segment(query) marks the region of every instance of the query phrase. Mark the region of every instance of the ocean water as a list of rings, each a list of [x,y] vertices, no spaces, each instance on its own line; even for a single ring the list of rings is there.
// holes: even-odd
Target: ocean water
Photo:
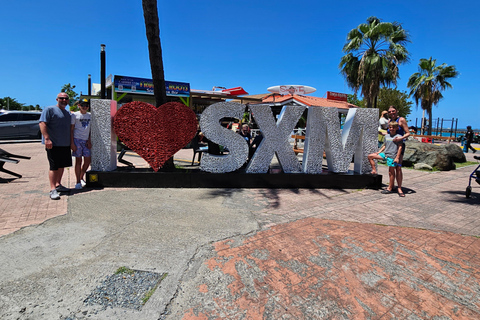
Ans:
[[[450,132],[449,130],[445,130],[445,129],[441,132],[441,136],[444,137],[457,137],[465,135],[466,130],[457,130],[456,135],[455,132]],[[440,135],[440,131],[432,131],[432,135]],[[479,130],[472,130],[476,133],[479,134]],[[417,130],[416,134],[420,134],[420,130]]]

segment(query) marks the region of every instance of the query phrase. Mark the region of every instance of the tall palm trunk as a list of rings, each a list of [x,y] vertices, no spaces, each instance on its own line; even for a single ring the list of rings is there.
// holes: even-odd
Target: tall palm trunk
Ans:
[[[160,37],[157,1],[155,0],[142,0],[142,4],[144,13],[144,17],[146,30],[146,34],[148,42],[149,55],[152,77],[154,88],[154,92],[156,107],[158,107],[167,102],[166,97],[165,83],[163,63],[162,52]]]
[[[158,11],[157,4],[157,0],[142,0],[147,39],[148,41],[149,57],[154,88],[155,105],[157,108],[167,102],[164,73],[162,53],[160,38]],[[173,158],[172,156],[164,165],[162,170],[169,171],[173,170],[175,168]]]

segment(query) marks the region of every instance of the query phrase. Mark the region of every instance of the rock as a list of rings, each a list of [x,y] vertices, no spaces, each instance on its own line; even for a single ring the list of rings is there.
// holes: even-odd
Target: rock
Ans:
[[[423,163],[442,171],[454,170],[455,166],[454,162],[465,162],[466,160],[465,156],[462,151],[461,148],[454,144],[437,145],[426,143],[422,143],[416,140],[408,140],[406,143],[406,148],[403,160],[403,166],[413,166],[418,163]]]
[[[433,168],[427,164],[423,163],[418,163],[414,164],[414,169],[417,170],[433,170]]]
[[[458,145],[451,143],[452,144],[448,144],[444,145],[445,149],[447,150],[447,152],[452,158],[454,162],[461,163],[466,162],[466,157],[463,151]]]

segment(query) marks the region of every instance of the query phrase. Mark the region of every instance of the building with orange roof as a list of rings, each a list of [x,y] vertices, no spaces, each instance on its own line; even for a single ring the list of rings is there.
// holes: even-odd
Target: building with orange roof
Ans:
[[[287,94],[283,95],[278,93],[269,93],[253,95],[238,97],[231,101],[246,104],[267,104],[271,106],[273,114],[275,117],[280,113],[284,106],[303,106],[307,107],[299,124],[301,126],[305,126],[306,118],[308,114],[308,107],[312,106],[331,107],[336,107],[339,113],[342,124],[349,109],[358,108],[359,107],[346,101],[346,94],[336,94],[343,96],[340,98],[336,98],[335,93],[328,92],[327,98],[316,97],[299,94]]]
[[[262,99],[262,103],[266,103],[270,104],[276,109],[275,107],[282,107],[286,105],[297,105],[309,107],[310,106],[335,107],[339,110],[339,113],[346,114],[350,108],[358,108],[358,106],[352,104],[345,101],[336,100],[325,98],[294,94],[282,95],[274,93],[265,95]]]

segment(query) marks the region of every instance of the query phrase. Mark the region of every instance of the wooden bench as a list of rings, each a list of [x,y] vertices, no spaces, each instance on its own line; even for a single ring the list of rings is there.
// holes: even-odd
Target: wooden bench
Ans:
[[[305,140],[305,136],[303,135],[292,135],[291,137],[295,139],[293,149],[295,153],[296,154],[305,152],[303,148],[298,148],[298,140]]]
[[[0,149],[0,172],[4,172],[11,175],[21,178],[23,176],[21,175],[3,168],[4,164],[8,162],[8,163],[12,163],[16,164],[20,161],[12,158],[25,159],[32,159],[29,157],[12,154],[2,149]]]

